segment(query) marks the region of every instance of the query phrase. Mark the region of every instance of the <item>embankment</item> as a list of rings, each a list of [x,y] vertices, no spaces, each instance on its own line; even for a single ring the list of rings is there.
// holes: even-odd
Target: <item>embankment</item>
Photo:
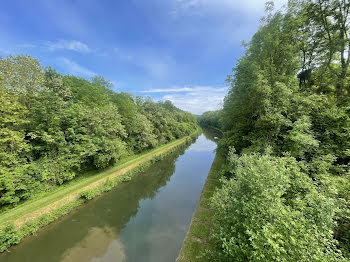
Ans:
[[[6,250],[9,246],[19,243],[21,239],[31,234],[60,217],[68,213],[73,209],[88,200],[93,198],[98,195],[110,190],[120,182],[131,180],[131,175],[139,171],[145,167],[169,154],[180,147],[185,146],[198,136],[198,132],[190,136],[179,139],[140,155],[134,156],[126,160],[115,167],[113,167],[101,173],[70,184],[47,195],[29,202],[24,203],[19,206],[0,215],[0,252]]]

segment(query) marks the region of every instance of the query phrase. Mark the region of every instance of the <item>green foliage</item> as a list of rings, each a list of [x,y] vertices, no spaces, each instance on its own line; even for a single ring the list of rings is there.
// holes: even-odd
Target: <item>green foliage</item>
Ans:
[[[20,240],[29,235],[33,234],[43,227],[54,221],[60,217],[67,214],[76,207],[87,201],[88,201],[100,195],[104,192],[110,191],[117,185],[121,182],[125,182],[130,181],[133,175],[142,170],[146,167],[153,163],[155,159],[157,160],[161,159],[165,156],[170,154],[178,150],[178,149],[187,147],[190,142],[199,134],[192,134],[190,138],[185,140],[185,142],[177,145],[157,156],[132,169],[126,173],[122,175],[118,176],[114,178],[107,178],[105,182],[97,187],[89,190],[84,191],[80,193],[79,198],[45,215],[44,215],[33,221],[28,222],[19,228],[15,228],[12,224],[9,225],[4,228],[0,228],[0,252],[4,251],[11,246],[20,242]]]
[[[149,99],[137,99],[126,93],[117,93],[111,90],[111,83],[100,76],[93,77],[91,81],[73,76],[59,74],[51,67],[43,69],[37,60],[29,56],[18,55],[0,59],[0,210],[8,209],[44,190],[48,190],[74,179],[86,170],[97,169],[103,169],[116,164],[123,158],[131,154],[140,153],[178,138],[189,135],[196,131],[198,127],[194,116],[175,107],[169,101],[156,103]]]
[[[241,261],[334,261],[341,257],[336,247],[336,242],[333,238],[334,218],[337,211],[334,207],[336,202],[331,198],[318,192],[317,185],[304,173],[296,160],[291,157],[282,158],[265,155],[254,155],[245,155],[233,160],[235,162],[234,179],[225,181],[222,188],[216,192],[212,199],[216,231],[214,237],[221,251],[207,254],[213,257],[214,261]]]
[[[350,122],[350,75],[349,39],[350,7],[349,1],[291,0],[283,11],[273,12],[273,4],[269,3],[260,28],[246,46],[245,55],[240,59],[227,80],[230,88],[224,102],[223,109],[218,112],[208,112],[199,117],[199,123],[220,126],[224,134],[217,151],[227,156],[227,162],[221,173],[224,183],[223,188],[218,190],[213,199],[216,248],[207,256],[214,261],[296,261],[339,261],[342,255],[349,258],[350,250],[349,224],[350,182],[349,174]]]
[[[101,188],[97,188],[89,190],[88,190],[80,193],[80,198],[85,200],[86,201],[90,200],[101,194],[102,192]]]
[[[204,239],[208,237],[209,235],[209,229],[205,224],[193,222],[189,231],[189,235],[196,238]]]
[[[18,244],[20,240],[20,236],[17,233],[14,226],[12,225],[8,225],[4,230],[0,231],[0,252],[2,252],[7,249],[10,245],[17,244]]]
[[[122,176],[121,181],[122,182],[127,182],[131,180],[131,176],[129,175],[124,175],[126,176]]]
[[[113,189],[113,186],[114,188],[117,184],[117,180],[116,182],[115,179],[113,179],[107,178],[104,184],[103,189],[104,192],[107,192]]]
[[[26,117],[27,111],[19,102],[17,97],[14,92],[6,89],[0,84],[0,197],[0,205],[15,204],[28,197],[28,192],[33,185],[32,177],[27,174],[27,161],[25,157],[27,153],[30,149],[30,145],[25,140],[25,133],[23,129],[25,124],[27,123]]]
[[[0,82],[7,90],[12,91],[17,94],[23,104],[30,106],[30,102],[29,98],[36,95],[36,92],[43,88],[44,82],[44,74],[38,60],[26,55],[19,55],[17,56],[9,56],[5,59],[0,57]]]
[[[221,125],[220,121],[221,115],[220,117],[221,111],[219,110],[217,111],[211,111],[205,112],[197,118],[198,122],[201,127],[208,128],[216,128],[220,129]]]

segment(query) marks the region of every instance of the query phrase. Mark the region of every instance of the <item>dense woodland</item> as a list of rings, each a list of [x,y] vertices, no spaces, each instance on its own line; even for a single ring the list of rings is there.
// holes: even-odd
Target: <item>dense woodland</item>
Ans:
[[[43,68],[37,60],[29,56],[19,55],[0,59],[0,210],[5,210],[35,196],[39,193],[52,190],[58,186],[70,181],[89,170],[103,169],[116,164],[125,157],[145,151],[181,137],[189,135],[197,130],[197,124],[195,116],[177,108],[169,101],[155,103],[149,98],[134,97],[127,93],[117,93],[112,91],[110,83],[102,77],[96,76],[91,81],[70,75],[62,75],[58,73],[51,67]]]
[[[219,144],[218,152],[226,157],[226,164],[222,171],[223,185],[212,198],[213,219],[215,224],[213,231],[213,249],[205,254],[210,261],[347,261],[350,257],[350,105],[350,2],[345,0],[291,0],[285,9],[275,12],[271,2],[266,5],[266,16],[262,19],[261,26],[249,43],[245,44],[245,54],[237,63],[227,81],[231,87],[224,101],[223,110],[207,113],[198,118],[201,125],[218,127],[225,133]]]

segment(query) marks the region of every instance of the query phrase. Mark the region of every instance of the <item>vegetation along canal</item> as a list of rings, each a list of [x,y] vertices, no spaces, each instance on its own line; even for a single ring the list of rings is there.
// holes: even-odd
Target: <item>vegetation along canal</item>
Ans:
[[[89,202],[30,237],[0,255],[0,261],[13,262],[17,261],[26,262],[45,262],[50,261],[54,262],[89,261],[93,262],[112,261],[147,261],[158,262],[175,261],[185,237],[190,221],[215,155],[216,144],[202,134],[196,141],[186,149],[180,149],[136,175],[129,182],[118,185],[115,189]]]

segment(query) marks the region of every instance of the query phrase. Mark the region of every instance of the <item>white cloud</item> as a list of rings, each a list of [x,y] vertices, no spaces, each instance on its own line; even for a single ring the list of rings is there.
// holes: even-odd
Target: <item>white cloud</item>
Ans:
[[[194,88],[185,87],[181,87],[183,88],[177,88],[161,89],[150,89],[142,91],[139,92],[146,93],[164,93],[181,92],[185,92],[190,91]]]
[[[51,51],[62,50],[69,50],[83,53],[87,53],[91,52],[91,49],[86,44],[76,40],[59,40],[56,42],[48,42],[45,44],[47,48]]]
[[[134,60],[134,56],[128,52],[127,53],[124,49],[123,51],[119,48],[115,47],[113,50],[114,52],[119,58],[120,59],[124,61],[128,61],[130,62]]]
[[[34,44],[20,44],[16,46],[19,48],[24,48],[28,49],[35,48],[38,46]]]
[[[213,92],[223,92],[227,90],[227,88],[223,87],[224,88],[219,88],[208,86],[200,86],[196,87],[182,87],[163,89],[150,89],[142,91],[139,92],[146,93],[167,93],[186,92],[206,92],[204,91]]]
[[[223,54],[227,54],[234,53],[234,48],[237,49],[241,41],[249,41],[259,26],[261,19],[265,14],[265,2],[268,0],[248,0],[244,1],[240,0],[163,0],[167,2],[167,11],[171,20],[182,26],[181,30],[175,30],[166,32],[163,34],[176,35],[177,39],[187,39],[194,41],[201,40],[207,48],[202,50],[203,57],[216,56]],[[288,0],[275,0],[275,10],[279,9],[285,4],[287,4]]]
[[[61,61],[59,62],[63,63],[67,71],[72,74],[84,75],[85,76],[92,77],[98,74],[84,67],[69,59],[64,57],[62,57],[58,59]]]
[[[167,75],[170,70],[169,69],[169,63],[165,61],[163,61],[154,57],[149,57],[151,58],[146,58],[141,64],[147,71],[155,77],[158,78],[163,78]]]
[[[223,10],[229,12],[233,12],[254,13],[258,13],[263,14],[266,0],[249,0],[245,1],[239,0],[176,0],[174,3],[172,13],[174,15],[188,14],[189,15],[203,15],[209,12],[211,13],[215,12],[219,10]],[[280,8],[287,3],[287,0],[274,0],[276,10]]]
[[[195,86],[191,87],[177,87],[166,89],[151,89],[142,91],[140,92],[147,93],[164,93],[160,100],[169,100],[176,106],[186,111],[191,112],[195,114],[201,114],[206,111],[210,111],[219,109],[222,107],[223,101],[228,89],[227,87],[201,86]]]
[[[10,49],[6,49],[0,48],[0,55],[2,55],[6,56],[11,55],[12,51]]]
[[[168,55],[159,55],[159,50],[147,49],[139,49],[135,50],[123,49],[115,47],[113,50],[115,54],[118,58],[124,62],[132,64],[142,68],[148,73],[154,77],[160,79],[166,77],[171,70],[171,68],[175,63],[173,59]]]

